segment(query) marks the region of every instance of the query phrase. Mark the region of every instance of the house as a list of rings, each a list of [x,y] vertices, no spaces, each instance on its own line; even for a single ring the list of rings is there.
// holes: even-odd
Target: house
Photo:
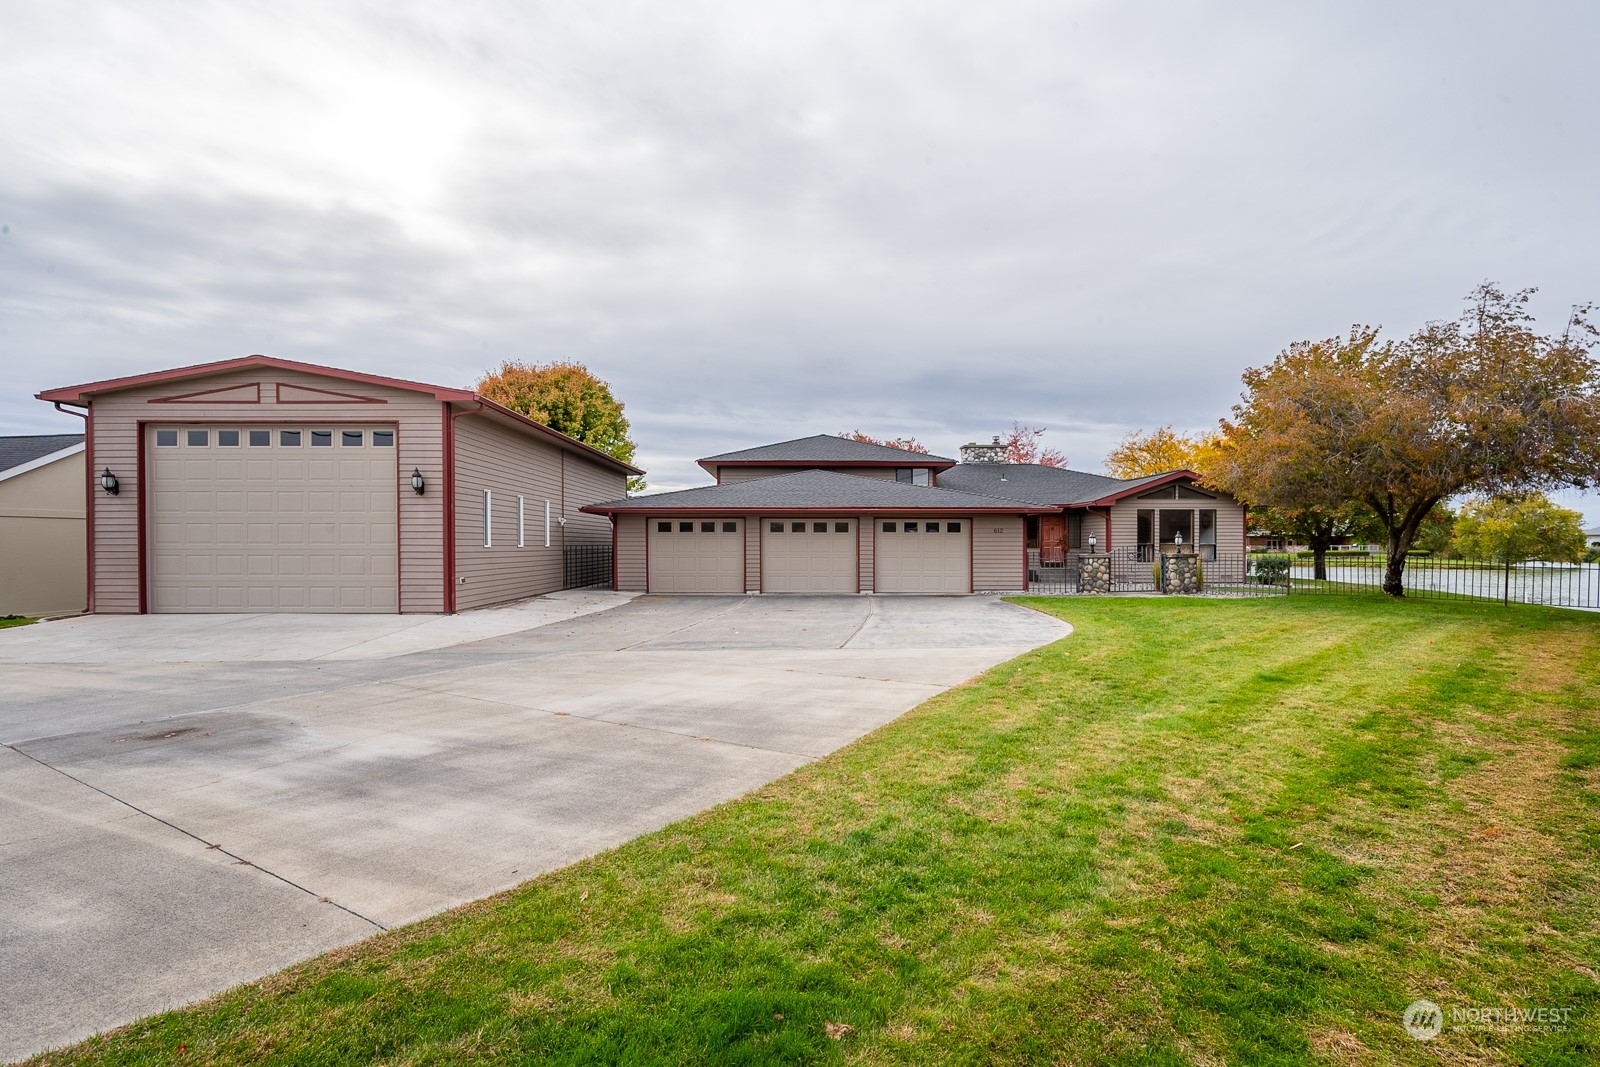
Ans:
[[[627,476],[643,472],[470,391],[255,355],[40,392],[38,398],[83,415],[86,421],[88,606],[94,612],[452,612],[562,589],[565,554],[579,546],[609,544],[610,524],[580,508],[624,494]]]
[[[615,587],[621,590],[684,593],[961,593],[1022,590],[1046,568],[1064,569],[1075,554],[1091,548],[1148,560],[1181,544],[1195,546],[1203,558],[1244,554],[1245,510],[1228,496],[1201,488],[1194,472],[1179,471],[1128,481],[1059,468],[1006,463],[996,445],[968,444],[958,460],[820,434],[700,459],[715,485],[588,505],[584,510],[613,520]]]
[[[86,509],[85,440],[81,434],[0,437],[0,594],[0,615],[44,616],[79,612],[85,606],[85,521]]]
[[[1600,548],[1600,527],[1594,527],[1584,531],[1585,541],[1590,548]]]

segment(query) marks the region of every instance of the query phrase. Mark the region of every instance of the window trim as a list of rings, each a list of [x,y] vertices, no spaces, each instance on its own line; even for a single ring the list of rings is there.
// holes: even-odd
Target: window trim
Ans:
[[[525,546],[525,518],[524,497],[518,494],[517,499],[517,547],[521,548]]]
[[[483,492],[483,547],[492,549],[492,490],[486,488]]]
[[[543,546],[547,548],[551,547],[551,501],[545,499],[544,504],[544,515]]]

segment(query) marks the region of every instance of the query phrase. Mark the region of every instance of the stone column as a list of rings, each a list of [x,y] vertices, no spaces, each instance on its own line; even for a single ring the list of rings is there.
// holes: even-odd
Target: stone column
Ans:
[[[1192,595],[1200,592],[1199,560],[1197,553],[1190,551],[1181,551],[1161,556],[1161,592],[1170,595]]]
[[[1110,555],[1105,553],[1083,553],[1078,556],[1078,593],[1108,594],[1112,591],[1111,580]]]

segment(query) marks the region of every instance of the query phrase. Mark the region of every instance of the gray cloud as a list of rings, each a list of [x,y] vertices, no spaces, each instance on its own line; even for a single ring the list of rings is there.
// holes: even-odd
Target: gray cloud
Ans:
[[[584,359],[624,397],[656,485],[695,482],[694,456],[779,437],[850,428],[915,435],[942,452],[1023,418],[1088,468],[1126,428],[1211,425],[1237,396],[1239,373],[1294,340],[1376,321],[1399,333],[1452,313],[1479,279],[1544,286],[1539,309],[1554,321],[1570,303],[1600,295],[1591,258],[1600,229],[1588,111],[1600,85],[1588,53],[1600,16],[1586,4],[965,4],[684,4],[234,5],[175,12],[104,3],[67,14],[41,5],[16,14],[0,77],[0,385],[0,424],[16,433],[66,425],[30,395],[39,388],[258,351],[462,385],[506,357]]]

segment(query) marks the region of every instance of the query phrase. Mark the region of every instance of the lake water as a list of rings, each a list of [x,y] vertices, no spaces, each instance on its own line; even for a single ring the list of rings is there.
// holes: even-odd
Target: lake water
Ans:
[[[1511,602],[1600,610],[1600,564],[1576,565],[1529,563],[1512,567],[1508,576],[1503,566],[1489,564],[1464,566],[1411,560],[1404,571],[1403,583],[1408,592],[1440,592],[1501,600],[1509,592]],[[1376,589],[1381,587],[1384,570],[1380,562],[1370,566],[1340,565],[1331,558],[1327,570],[1329,582]],[[1292,577],[1310,580],[1314,572],[1311,561],[1296,561]]]

